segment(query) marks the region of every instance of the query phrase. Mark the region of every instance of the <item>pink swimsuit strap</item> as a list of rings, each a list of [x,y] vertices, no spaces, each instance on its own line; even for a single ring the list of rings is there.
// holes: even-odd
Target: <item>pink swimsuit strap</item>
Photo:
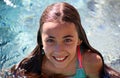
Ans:
[[[80,47],[78,47],[78,51],[77,52],[79,65],[79,68],[83,68],[82,65],[82,58],[81,54]]]

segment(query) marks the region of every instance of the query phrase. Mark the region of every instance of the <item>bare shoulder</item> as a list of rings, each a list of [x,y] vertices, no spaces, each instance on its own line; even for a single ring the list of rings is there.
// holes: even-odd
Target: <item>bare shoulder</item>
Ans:
[[[83,66],[85,70],[86,73],[88,73],[86,74],[90,76],[90,78],[92,77],[92,78],[96,77],[94,78],[98,78],[99,74],[103,64],[101,56],[99,54],[91,52],[90,50],[86,50],[88,51],[84,53],[86,54],[83,54]]]
[[[87,64],[93,65],[102,64],[102,59],[100,55],[96,53],[94,53],[89,50],[87,50],[87,51],[83,56],[84,62],[85,60]]]

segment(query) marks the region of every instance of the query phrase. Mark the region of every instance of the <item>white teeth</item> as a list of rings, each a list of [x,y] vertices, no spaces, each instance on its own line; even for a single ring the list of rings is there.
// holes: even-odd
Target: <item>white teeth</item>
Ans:
[[[56,60],[64,60],[65,58],[66,57],[62,58],[56,58]]]

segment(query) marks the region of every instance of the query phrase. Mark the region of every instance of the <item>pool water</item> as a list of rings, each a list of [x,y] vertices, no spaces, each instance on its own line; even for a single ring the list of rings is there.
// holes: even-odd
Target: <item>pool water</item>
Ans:
[[[43,11],[47,6],[48,5],[53,3],[62,1],[67,2],[71,4],[76,7],[76,8],[79,12],[81,17],[82,24],[86,32],[91,45],[101,52],[104,57],[106,63],[111,66],[115,69],[119,71],[120,71],[119,65],[120,65],[120,18],[120,0],[55,0],[57,1],[53,0],[0,0],[0,71],[6,69],[10,68],[12,66],[17,63],[21,60],[32,51],[35,47],[37,38],[36,37],[37,32],[39,25],[39,20],[41,15]]]

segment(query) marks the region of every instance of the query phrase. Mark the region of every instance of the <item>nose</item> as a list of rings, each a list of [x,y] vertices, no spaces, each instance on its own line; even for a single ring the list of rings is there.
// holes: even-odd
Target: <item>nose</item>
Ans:
[[[64,48],[63,44],[57,43],[55,46],[54,51],[58,53],[62,52],[64,49]]]

